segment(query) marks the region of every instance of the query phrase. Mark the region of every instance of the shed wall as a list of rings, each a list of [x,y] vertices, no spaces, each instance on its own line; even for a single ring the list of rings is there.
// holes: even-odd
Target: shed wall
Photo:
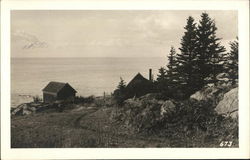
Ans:
[[[55,101],[56,100],[56,96],[51,94],[45,93],[43,93],[43,101],[46,103],[50,103]]]

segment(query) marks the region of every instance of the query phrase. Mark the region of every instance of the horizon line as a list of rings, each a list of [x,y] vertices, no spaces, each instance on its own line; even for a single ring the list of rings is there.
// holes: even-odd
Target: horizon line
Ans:
[[[167,56],[163,57],[158,56],[160,57],[153,56],[155,57],[145,57],[141,56],[143,57],[9,57],[12,58],[167,58]]]

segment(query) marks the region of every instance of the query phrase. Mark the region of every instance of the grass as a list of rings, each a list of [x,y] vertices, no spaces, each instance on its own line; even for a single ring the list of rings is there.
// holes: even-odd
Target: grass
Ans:
[[[109,99],[103,100],[99,99],[93,103],[78,104],[74,107],[70,109],[66,109],[61,112],[54,110],[23,116],[13,116],[11,119],[11,147],[14,148],[105,148],[109,147],[120,148],[135,147],[137,148],[150,147],[220,147],[221,141],[232,141],[233,143],[232,147],[238,147],[238,122],[229,118],[210,120],[206,127],[205,131],[199,129],[198,125],[194,125],[192,129],[187,129],[186,119],[192,120],[193,117],[185,117],[182,108],[180,114],[183,120],[179,120],[175,122],[169,123],[164,122],[164,126],[157,127],[147,132],[133,133],[128,126],[111,118],[116,111],[120,109],[115,107]],[[185,103],[183,107],[189,105]],[[188,109],[187,112],[191,112]]]
[[[223,140],[228,140],[226,135],[222,140],[221,136],[212,139],[207,137],[208,133],[198,130],[188,135],[184,130],[168,130],[173,136],[165,137],[170,133],[154,134],[133,134],[127,133],[125,128],[109,120],[109,113],[112,108],[107,108],[105,109],[98,109],[86,110],[79,112],[48,113],[17,117],[12,118],[11,127],[11,147],[14,148],[90,148],[120,147],[124,148],[129,147],[202,147],[219,147],[220,142]],[[233,138],[233,142],[237,144],[237,139]],[[218,130],[223,130],[226,128],[224,127]]]

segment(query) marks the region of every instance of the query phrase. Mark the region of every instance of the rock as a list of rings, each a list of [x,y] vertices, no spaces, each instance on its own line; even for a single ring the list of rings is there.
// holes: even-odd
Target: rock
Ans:
[[[11,109],[11,115],[27,115],[38,112],[51,108],[49,105],[45,105],[41,103],[36,103],[32,102],[30,103],[24,103],[20,105],[13,109]]]
[[[36,107],[30,107],[29,110],[33,112],[36,112]]]
[[[199,101],[203,100],[207,100],[213,98],[214,98],[214,96],[218,91],[219,89],[213,86],[212,87],[208,87],[201,89],[203,90],[198,91],[194,94],[189,97],[195,99]]]
[[[11,115],[22,115],[23,113],[23,108],[27,108],[28,104],[24,103],[25,104],[22,104],[18,106],[13,110],[12,109]]]
[[[129,128],[129,130],[133,130],[135,132],[145,132],[149,131],[155,127],[160,127],[158,126],[164,119],[165,118],[170,117],[175,110],[175,106],[170,100],[166,101],[156,100],[154,96],[152,94],[148,94],[148,95],[138,98],[132,98],[125,101],[123,106],[120,108],[115,108],[118,110],[113,110],[111,118],[122,123],[125,127],[125,128]]]
[[[194,99],[200,101],[212,101],[215,107],[218,103],[218,102],[222,100],[223,99],[223,95],[228,91],[230,90],[230,87],[228,86],[218,85],[208,84],[199,91],[198,91],[189,97],[192,99]]]
[[[229,77],[228,79],[229,75],[226,73],[221,73],[217,75],[216,78],[217,80],[227,82],[229,81]]]
[[[28,115],[32,113],[36,112],[36,108],[32,106],[31,107],[29,103],[25,103],[18,106],[18,107],[13,110],[12,109],[11,115]]]
[[[235,89],[232,89],[224,95],[223,99],[222,99],[216,107],[215,110],[218,114],[223,114],[221,115],[229,116],[233,118],[237,118],[238,116],[238,88],[233,88]]]
[[[156,98],[160,95],[156,93],[149,93],[145,95],[140,97],[139,100],[147,100],[158,99]]]
[[[134,98],[136,99],[130,98],[132,99],[126,99],[128,100],[124,101],[124,107],[127,108],[141,107],[142,105],[142,101],[139,101],[141,100]]]
[[[23,109],[23,111],[22,115],[28,115],[32,113],[33,112],[27,109]]]
[[[168,117],[172,115],[176,110],[176,106],[174,105],[172,101],[168,100],[166,101],[161,105],[161,109],[160,113],[161,117],[165,117],[168,116]]]

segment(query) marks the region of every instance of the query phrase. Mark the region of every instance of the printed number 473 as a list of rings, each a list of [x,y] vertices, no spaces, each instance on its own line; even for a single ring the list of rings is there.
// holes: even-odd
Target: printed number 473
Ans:
[[[220,143],[220,147],[231,147],[232,145],[232,141],[223,141]]]

